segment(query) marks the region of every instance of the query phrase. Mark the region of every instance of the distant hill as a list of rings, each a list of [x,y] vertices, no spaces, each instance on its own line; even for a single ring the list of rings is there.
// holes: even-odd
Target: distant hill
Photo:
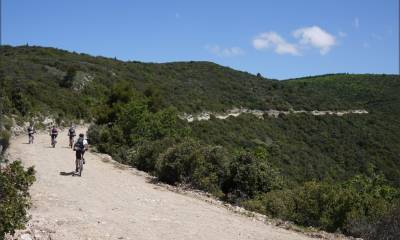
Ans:
[[[160,64],[133,62],[124,62],[112,59],[72,53],[58,49],[37,47],[17,47],[1,46],[1,57],[2,65],[1,70],[2,88],[7,94],[8,98],[12,99],[16,89],[30,100],[32,107],[37,110],[47,110],[60,111],[70,114],[76,114],[83,111],[76,103],[67,107],[78,95],[84,98],[87,103],[95,105],[97,101],[109,93],[111,85],[122,81],[127,82],[129,86],[141,92],[150,91],[156,91],[162,100],[162,106],[173,105],[181,111],[191,112],[205,110],[223,110],[237,105],[251,107],[264,108],[273,102],[276,106],[279,102],[271,99],[267,93],[277,86],[278,82],[259,78],[247,73],[238,71],[209,62],[180,62]],[[85,78],[88,83],[79,91],[70,91],[74,88],[81,85]],[[58,100],[62,96],[64,102]]]
[[[179,62],[158,64],[135,62],[125,62],[103,57],[94,57],[84,54],[78,54],[52,48],[34,47],[18,47],[2,46],[0,54],[2,64],[0,70],[1,88],[8,99],[19,102],[29,100],[17,109],[24,114],[30,108],[34,111],[52,111],[79,116],[79,114],[90,115],[77,100],[83,98],[86,106],[94,105],[110,92],[110,86],[118,82],[125,81],[131,87],[143,93],[147,91],[158,93],[162,107],[171,105],[184,112],[221,111],[236,107],[244,107],[256,109],[282,109],[329,110],[353,108],[363,108],[377,110],[399,111],[395,103],[400,101],[396,91],[399,87],[398,76],[390,75],[357,75],[341,74],[320,76],[283,81],[270,80],[244,72],[238,71],[209,62]],[[18,94],[24,95],[22,100]],[[8,102],[3,104],[12,104]]]

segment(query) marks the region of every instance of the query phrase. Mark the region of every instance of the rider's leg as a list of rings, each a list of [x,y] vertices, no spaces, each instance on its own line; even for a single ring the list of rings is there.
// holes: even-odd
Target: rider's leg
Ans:
[[[85,164],[84,153],[85,155],[85,151],[86,150],[82,151],[82,154],[83,164]]]
[[[78,172],[78,169],[79,161],[82,156],[81,157],[81,152],[77,150],[76,153],[76,158],[75,165],[76,163],[76,168],[75,172]]]

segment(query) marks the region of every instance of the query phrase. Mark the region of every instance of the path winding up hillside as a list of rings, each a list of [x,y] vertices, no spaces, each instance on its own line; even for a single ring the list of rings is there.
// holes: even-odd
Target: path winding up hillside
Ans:
[[[302,235],[262,223],[232,212],[222,207],[210,204],[198,199],[169,191],[163,187],[150,183],[144,175],[133,169],[119,167],[111,161],[106,161],[99,154],[87,153],[85,157],[87,162],[82,177],[73,176],[69,173],[74,169],[74,152],[67,148],[67,132],[61,132],[57,148],[50,148],[49,143],[50,137],[46,134],[38,134],[33,145],[26,144],[27,136],[15,137],[8,152],[12,159],[21,159],[25,166],[35,165],[37,172],[37,180],[31,190],[33,206],[30,211],[32,218],[29,224],[32,229],[36,229],[36,235],[44,235],[50,233],[52,239],[64,239],[68,240],[83,239],[147,239],[197,239],[217,240],[228,239],[266,239],[299,240],[308,238]],[[83,132],[87,130],[81,128],[77,132]]]

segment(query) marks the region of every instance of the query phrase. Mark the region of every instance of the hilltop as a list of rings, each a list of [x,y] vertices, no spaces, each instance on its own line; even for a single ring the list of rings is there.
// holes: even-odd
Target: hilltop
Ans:
[[[317,76],[283,81],[272,80],[208,62],[143,63],[134,61],[123,62],[115,59],[100,57],[93,57],[86,54],[78,54],[52,48],[22,46],[18,47],[1,46],[1,56],[2,65],[0,74],[3,94],[7,96],[7,101],[3,105],[13,105],[9,101],[18,101],[18,112],[25,113],[31,108],[31,112],[40,111],[49,111],[70,114],[80,118],[90,114],[79,100],[84,99],[85,106],[95,105],[109,95],[113,85],[120,83],[147,95],[155,95],[159,107],[175,106],[180,112],[222,111],[237,107],[265,110],[271,109],[286,110],[292,109],[299,110],[331,110],[356,109],[398,111],[396,106],[391,104],[400,102],[396,91],[399,87],[398,75],[369,75],[337,74]]]

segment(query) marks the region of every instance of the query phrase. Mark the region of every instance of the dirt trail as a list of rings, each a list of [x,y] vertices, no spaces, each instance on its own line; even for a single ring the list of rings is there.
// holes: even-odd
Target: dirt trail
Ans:
[[[35,229],[44,229],[51,234],[51,239],[64,239],[68,240],[83,239],[133,239],[138,240],[167,239],[205,239],[209,240],[236,239],[265,239],[300,240],[309,238],[300,234],[275,227],[232,212],[222,207],[210,204],[192,197],[172,192],[164,188],[149,182],[135,170],[119,168],[111,162],[107,162],[98,155],[88,152],[85,156],[86,162],[82,177],[73,176],[69,174],[74,168],[74,152],[67,147],[68,143],[66,131],[59,133],[57,148],[50,148],[50,137],[46,134],[37,134],[33,145],[27,144],[27,136],[14,137],[8,153],[12,159],[21,159],[25,166],[35,165],[37,173],[37,180],[31,190],[33,206],[30,211],[32,218],[29,224]],[[87,129],[81,128],[77,132],[83,132]]]

